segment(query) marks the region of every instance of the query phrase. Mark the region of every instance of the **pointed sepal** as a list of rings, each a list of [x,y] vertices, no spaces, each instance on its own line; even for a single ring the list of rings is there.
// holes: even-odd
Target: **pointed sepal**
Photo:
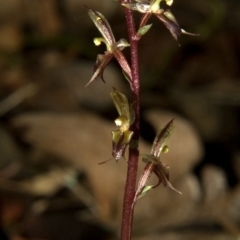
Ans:
[[[181,34],[181,29],[178,23],[172,13],[171,13],[169,9],[168,11],[164,11],[163,13],[155,15],[163,22],[163,23],[170,32],[176,41],[177,41]]]
[[[109,63],[112,58],[113,57],[111,53],[107,52],[104,54],[99,54],[97,57],[97,59],[94,68],[94,72],[91,78],[87,84],[84,86],[86,87],[95,80],[99,77],[105,82],[103,77],[103,73],[106,67]]]
[[[181,192],[174,188],[172,184],[170,183],[169,178],[169,167],[166,167],[163,163],[159,163],[161,164],[155,166],[153,172],[154,170],[154,172],[158,178],[159,180],[159,182],[155,187],[159,185],[161,182],[166,187],[168,187],[176,192],[180,194],[182,194]]]
[[[115,39],[113,33],[109,24],[106,18],[100,12],[92,10],[93,9],[88,8],[88,13],[90,17],[102,35],[105,40],[106,40],[109,45],[113,45],[115,43]]]
[[[195,34],[187,32],[184,30],[180,28],[179,24],[174,16],[171,12],[170,10],[166,10],[160,14],[156,14],[156,15],[163,23],[170,32],[176,41],[178,41],[178,38],[182,35],[180,34],[185,34],[193,36],[198,36],[198,34]]]
[[[174,119],[173,119],[169,122],[168,122],[164,128],[159,130],[157,133],[155,138],[153,144],[152,148],[151,153],[154,157],[159,158],[160,155],[163,151],[167,141],[171,135],[173,131],[174,127],[173,123]]]

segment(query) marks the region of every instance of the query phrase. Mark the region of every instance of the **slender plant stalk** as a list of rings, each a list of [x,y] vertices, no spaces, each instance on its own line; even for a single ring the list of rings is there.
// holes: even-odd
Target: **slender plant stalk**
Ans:
[[[130,45],[131,61],[132,79],[131,88],[133,100],[133,107],[135,114],[135,120],[132,125],[131,129],[134,133],[133,138],[133,142],[137,143],[135,147],[130,145],[129,150],[129,154],[127,176],[123,204],[122,222],[121,235],[121,240],[130,240],[131,238],[133,220],[134,206],[134,198],[136,189],[136,185],[138,164],[139,153],[138,146],[139,139],[140,121],[140,89],[138,55],[138,41],[136,37],[136,32],[134,20],[132,12],[130,9],[125,8],[125,14],[128,31]],[[131,2],[128,0],[124,1],[121,1],[126,3]]]
[[[94,43],[98,45],[102,43],[106,44],[107,50],[104,54],[98,55],[96,61],[94,74],[86,86],[99,77],[103,79],[103,71],[113,57],[116,58],[129,82],[132,93],[132,103],[129,107],[129,102],[125,95],[119,92],[115,89],[111,92],[111,96],[120,116],[114,121],[120,129],[112,131],[112,141],[113,145],[112,154],[116,161],[123,157],[125,149],[129,144],[129,153],[127,174],[123,204],[122,221],[121,236],[121,240],[131,240],[133,221],[134,207],[138,199],[147,193],[146,192],[162,183],[164,185],[179,193],[172,185],[169,181],[169,168],[162,163],[159,158],[161,153],[167,149],[166,141],[172,133],[173,127],[173,119],[161,130],[159,130],[153,143],[151,154],[145,154],[142,160],[147,164],[140,178],[137,188],[136,188],[139,153],[138,144],[139,146],[140,124],[140,90],[139,69],[138,42],[142,36],[149,30],[151,24],[146,25],[148,20],[151,15],[155,15],[168,29],[176,41],[182,34],[195,35],[180,28],[179,24],[171,12],[160,8],[160,4],[161,0],[150,1],[148,5],[145,1],[136,1],[136,4],[130,2],[132,0],[120,0],[124,8],[130,44],[131,63],[131,68],[121,51],[125,48],[129,46],[129,44],[126,40],[122,39],[116,42],[110,26],[108,22],[102,14],[87,7],[88,9],[88,14],[103,37],[94,39]],[[133,16],[132,10],[136,10],[144,14],[137,33]],[[146,185],[152,173],[155,173],[159,180],[158,184],[154,186]],[[166,4],[171,6],[174,0],[165,0]],[[132,117],[134,112],[135,118]]]

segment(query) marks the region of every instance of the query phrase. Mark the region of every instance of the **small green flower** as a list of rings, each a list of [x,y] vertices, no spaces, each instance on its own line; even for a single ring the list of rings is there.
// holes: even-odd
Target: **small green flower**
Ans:
[[[165,187],[167,186],[173,190],[181,194],[182,193],[175,189],[169,181],[169,167],[164,164],[160,161],[160,157],[161,153],[166,152],[168,149],[166,143],[172,133],[174,128],[173,123],[173,119],[162,129],[158,131],[152,146],[151,154],[143,154],[143,156],[142,160],[148,165],[146,165],[141,177],[140,178],[135,196],[135,202],[141,197],[146,194],[146,192],[162,183]],[[159,180],[158,184],[154,186],[148,187],[147,183],[152,173],[155,173]]]
[[[112,155],[117,162],[120,158],[124,157],[125,150],[131,139],[133,134],[133,132],[129,130],[130,127],[134,120],[134,112],[131,105],[130,106],[126,96],[115,89],[112,90],[111,95],[115,106],[118,112],[119,116],[115,121],[116,126],[118,126],[120,130],[116,130],[112,131],[112,140],[113,146],[112,151]]]
[[[100,32],[102,36],[102,37],[98,38],[94,38],[94,44],[98,46],[103,42],[106,46],[107,50],[102,54],[97,55],[97,59],[94,67],[94,71],[93,75],[85,87],[89,85],[92,82],[99,77],[104,81],[103,74],[104,70],[109,63],[112,58],[115,57],[120,65],[124,73],[128,78],[129,79],[131,79],[131,70],[127,61],[125,57],[122,52],[121,52],[124,48],[129,46],[129,43],[124,39],[120,39],[120,40],[116,42],[110,26],[107,20],[106,19],[100,12],[94,11],[92,9],[88,9],[88,13],[93,22]]]
[[[173,0],[149,0],[151,1],[143,0],[136,0],[137,3],[123,3],[122,5],[132,10],[137,11],[144,14],[141,20],[140,26],[140,30],[143,26],[145,26],[151,15],[155,15],[159,20],[163,22],[163,23],[170,32],[176,41],[180,36],[181,34],[196,35],[185,31],[185,30],[181,29],[177,21],[174,16],[171,12],[172,11],[168,10],[161,9],[160,4],[163,1],[165,1],[167,5],[171,6],[173,4]]]

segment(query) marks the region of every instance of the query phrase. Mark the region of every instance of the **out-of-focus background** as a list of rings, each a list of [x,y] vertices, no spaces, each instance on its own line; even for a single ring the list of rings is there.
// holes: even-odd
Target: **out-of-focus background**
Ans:
[[[28,240],[32,239],[51,240],[111,240],[118,239],[122,207],[122,202],[127,164],[122,160],[117,163],[111,161],[103,165],[97,164],[111,157],[111,131],[116,129],[113,120],[118,117],[109,94],[113,86],[130,97],[129,87],[115,60],[105,70],[105,84],[99,79],[86,88],[84,87],[91,77],[96,56],[105,51],[105,46],[94,47],[92,39],[101,35],[89,18],[84,4],[103,13],[110,22],[116,39],[127,38],[123,9],[117,1],[107,0],[96,1],[90,0],[0,0],[0,209],[0,238],[11,240]],[[189,32],[200,33],[200,37],[180,36],[179,45],[160,21],[153,16],[150,20],[153,24],[151,30],[140,42],[141,97],[142,103],[141,136],[141,153],[149,153],[157,129],[164,126],[170,119],[175,118],[175,130],[169,142],[170,152],[161,157],[162,162],[170,166],[170,178],[172,185],[184,194],[180,195],[162,186],[153,190],[137,203],[133,231],[133,240],[199,240],[228,240],[239,239],[240,207],[240,147],[240,123],[240,2],[236,0],[204,0],[200,1],[175,0],[171,9],[182,28]],[[140,14],[135,12],[136,22],[140,20]],[[139,163],[139,175],[145,164]],[[152,183],[158,182],[153,176]],[[129,57],[128,48],[124,52]]]

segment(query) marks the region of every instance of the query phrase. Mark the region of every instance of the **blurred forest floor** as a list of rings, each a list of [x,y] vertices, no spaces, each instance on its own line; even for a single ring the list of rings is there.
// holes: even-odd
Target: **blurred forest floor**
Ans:
[[[0,185],[0,238],[12,240],[40,239],[45,240],[112,240],[118,237],[126,168],[126,164],[123,160],[116,164],[113,160],[101,166],[97,164],[111,157],[111,131],[115,128],[113,120],[118,116],[109,94],[113,86],[130,97],[127,82],[122,75],[116,62],[110,63],[105,73],[105,84],[100,80],[95,81],[88,88],[84,88],[91,76],[97,54],[105,52],[105,46],[95,47],[92,38],[101,36],[88,16],[85,5],[103,13],[111,25],[116,39],[127,38],[124,15],[119,2],[107,0],[96,1],[89,0],[0,0]],[[140,42],[140,58],[142,114],[141,125],[141,153],[149,152],[157,129],[165,124],[174,117],[176,128],[169,143],[170,152],[162,157],[163,162],[170,166],[170,179],[174,186],[183,193],[183,197],[163,187],[153,190],[137,204],[133,235],[135,240],[155,239],[168,240],[216,239],[221,240],[240,239],[240,183],[240,127],[240,2],[236,0],[208,0],[199,1],[175,0],[171,10],[182,28],[187,31],[200,34],[200,37],[181,36],[179,40],[180,48],[162,23],[153,17],[150,21],[153,25],[150,31]],[[135,12],[136,21],[141,17]],[[129,57],[128,48],[124,52]],[[139,172],[144,166],[141,162]]]

